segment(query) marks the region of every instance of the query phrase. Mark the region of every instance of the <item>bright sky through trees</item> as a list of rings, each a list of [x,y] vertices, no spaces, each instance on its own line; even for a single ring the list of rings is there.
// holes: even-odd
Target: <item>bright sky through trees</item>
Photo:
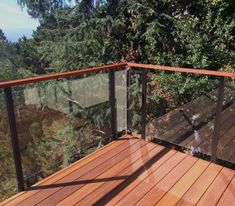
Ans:
[[[32,19],[27,13],[26,9],[22,9],[18,4],[17,6],[17,0],[0,0],[0,28],[2,29],[8,40],[13,41],[17,41],[18,39],[24,35],[27,37],[31,37],[32,33],[36,28],[39,24],[37,20],[36,19]]]

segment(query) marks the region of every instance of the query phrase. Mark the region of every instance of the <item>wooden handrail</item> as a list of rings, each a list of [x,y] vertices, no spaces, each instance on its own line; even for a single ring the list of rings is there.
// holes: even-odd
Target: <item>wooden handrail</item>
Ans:
[[[199,69],[183,68],[172,67],[168,66],[154,65],[145,64],[133,63],[129,63],[129,62],[127,63],[128,67],[132,68],[149,69],[157,70],[170,71],[180,72],[196,74],[206,75],[217,76],[228,77],[235,78],[235,72],[223,72],[219,71],[203,70]]]
[[[114,64],[103,66],[96,67],[79,70],[72,71],[68,72],[45,75],[42,75],[34,77],[21,79],[3,82],[0,82],[0,88],[4,88],[13,86],[22,85],[26,84],[39,82],[42,81],[55,79],[78,75],[94,72],[96,72],[104,70],[109,70],[113,68],[124,68],[128,65],[125,63],[121,63],[117,64]]]
[[[133,63],[127,62],[125,63],[111,64],[109,65],[90,68],[79,70],[72,71],[68,72],[45,75],[43,75],[34,77],[15,80],[8,81],[4,82],[0,82],[0,88],[4,88],[14,86],[26,84],[39,82],[42,81],[56,79],[61,78],[78,75],[105,70],[109,70],[113,68],[125,68],[127,65],[131,70],[131,68],[150,69],[154,70],[171,71],[188,73],[205,75],[218,76],[235,78],[235,72],[226,72],[216,71],[206,70],[187,68],[180,68],[168,66],[154,65],[147,64]]]

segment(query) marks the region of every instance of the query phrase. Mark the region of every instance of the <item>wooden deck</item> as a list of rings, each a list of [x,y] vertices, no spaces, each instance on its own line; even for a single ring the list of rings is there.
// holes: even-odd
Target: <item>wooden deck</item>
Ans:
[[[3,202],[0,205],[44,205],[101,205],[162,205],[166,206],[173,205],[235,205],[235,171],[191,156],[171,149],[126,135],[102,148],[99,150],[52,175],[33,186],[25,192],[22,192]]]

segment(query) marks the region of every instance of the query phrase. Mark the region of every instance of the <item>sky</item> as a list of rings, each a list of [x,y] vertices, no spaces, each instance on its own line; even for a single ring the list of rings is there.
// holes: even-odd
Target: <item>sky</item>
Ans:
[[[8,40],[14,42],[16,41],[24,35],[28,38],[30,38],[33,32],[34,29],[35,31],[38,25],[39,27],[39,23],[38,20],[32,18],[28,15],[26,10],[25,8],[23,9],[17,4],[17,0],[0,0],[0,27],[3,31]]]

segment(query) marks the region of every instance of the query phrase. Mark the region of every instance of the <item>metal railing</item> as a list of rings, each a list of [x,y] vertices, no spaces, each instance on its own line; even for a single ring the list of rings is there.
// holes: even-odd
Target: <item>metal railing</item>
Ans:
[[[146,112],[147,106],[146,102],[147,84],[147,71],[150,70],[154,70],[167,71],[174,72],[187,73],[203,75],[210,76],[216,76],[220,78],[219,83],[219,87],[217,95],[217,101],[215,117],[214,134],[214,136],[212,140],[212,145],[211,160],[212,162],[216,162],[217,158],[217,151],[221,128],[221,118],[223,103],[224,95],[225,81],[225,77],[235,78],[235,73],[227,72],[215,71],[207,70],[195,69],[185,68],[181,68],[165,66],[155,65],[151,65],[135,63],[127,63],[128,67],[132,69],[136,68],[141,69],[143,69],[142,76],[142,109],[141,114],[142,112],[141,119],[141,138],[145,140],[146,132],[146,128],[145,130],[146,122]]]
[[[115,103],[115,81],[114,70],[117,68],[121,69],[125,69],[126,65],[124,62],[120,64],[115,64],[104,66],[73,71],[69,72],[54,74],[40,76],[34,77],[5,82],[0,82],[0,89],[2,88],[4,91],[6,106],[8,118],[8,122],[10,133],[11,141],[13,152],[15,168],[16,172],[17,186],[18,191],[22,191],[25,190],[24,178],[22,168],[22,163],[19,145],[18,135],[16,121],[12,91],[11,87],[21,85],[49,80],[51,80],[79,75],[96,72],[108,70],[109,72],[109,94],[111,109],[111,127],[113,138],[116,138],[117,134],[116,118],[117,114]]]
[[[215,119],[214,133],[214,137],[212,140],[212,149],[211,160],[212,162],[216,162],[218,141],[220,136],[221,124],[221,117],[223,100],[224,96],[225,78],[226,77],[235,78],[235,73],[217,71],[192,69],[188,68],[181,68],[165,66],[155,65],[151,65],[135,63],[127,63],[128,67],[133,69],[136,68],[140,69],[144,69],[142,73],[142,109],[141,114],[142,112],[141,119],[141,138],[145,140],[146,132],[145,133],[146,129],[145,130],[146,122],[146,111],[147,107],[146,103],[147,83],[147,70],[158,70],[176,72],[198,74],[210,76],[215,76],[220,77],[219,88],[217,96],[217,101]]]
[[[220,132],[222,105],[224,93],[224,78],[226,77],[235,78],[235,73],[224,72],[205,70],[200,70],[185,68],[180,68],[164,66],[130,63],[126,63],[114,64],[110,65],[91,68],[56,74],[46,75],[39,76],[35,77],[4,82],[0,82],[0,89],[4,90],[5,99],[8,117],[8,122],[10,131],[11,141],[13,151],[16,174],[18,191],[22,191],[25,189],[22,168],[21,158],[19,146],[17,130],[16,121],[14,110],[14,104],[13,100],[11,87],[21,85],[43,81],[74,76],[79,75],[95,72],[107,70],[109,71],[109,89],[111,108],[111,126],[113,137],[116,138],[117,130],[117,115],[115,95],[115,72],[114,74],[116,68],[123,69],[140,69],[141,71],[142,95],[141,99],[142,103],[141,114],[141,138],[145,140],[146,134],[147,98],[147,74],[148,70],[156,70],[188,73],[205,75],[214,76],[219,76],[220,80],[218,94],[215,118],[214,137],[212,141],[212,151],[211,160],[215,163],[217,156],[217,149]]]

